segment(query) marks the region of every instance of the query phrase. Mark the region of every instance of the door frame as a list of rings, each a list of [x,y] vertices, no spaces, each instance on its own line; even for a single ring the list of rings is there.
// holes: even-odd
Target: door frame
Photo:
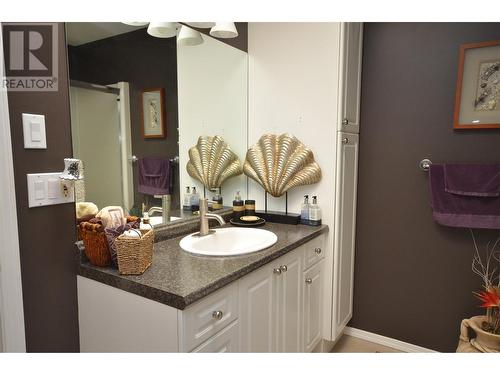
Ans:
[[[2,150],[2,157],[0,157],[0,181],[4,181],[0,186],[0,205],[2,213],[0,217],[0,227],[3,228],[2,249],[0,257],[0,351],[9,352],[25,352],[26,348],[22,286],[16,202],[12,148],[9,115],[7,90],[0,86],[0,150]],[[0,77],[4,77],[4,60],[2,30],[0,26]]]

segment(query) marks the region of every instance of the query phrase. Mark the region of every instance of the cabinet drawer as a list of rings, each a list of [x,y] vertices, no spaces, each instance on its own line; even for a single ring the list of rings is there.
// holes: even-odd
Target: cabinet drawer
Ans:
[[[192,352],[209,353],[235,352],[239,352],[238,341],[238,321],[235,321],[222,330],[213,337],[208,339],[208,340],[192,351]]]
[[[179,326],[179,332],[181,332],[180,341],[180,347],[181,351],[187,352],[192,350],[211,337],[235,320],[238,316],[238,289],[236,283],[233,283],[211,294],[199,301],[180,313]]]
[[[306,270],[317,263],[324,258],[325,253],[324,244],[324,236],[320,235],[303,245],[304,249],[303,262],[303,269]]]

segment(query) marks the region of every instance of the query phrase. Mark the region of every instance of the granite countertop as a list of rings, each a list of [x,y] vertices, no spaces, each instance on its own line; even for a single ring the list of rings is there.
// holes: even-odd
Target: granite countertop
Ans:
[[[278,238],[277,243],[269,248],[252,254],[228,257],[208,257],[193,255],[182,250],[179,245],[180,236],[155,243],[154,248],[153,263],[142,275],[134,276],[120,275],[117,269],[110,267],[100,267],[91,265],[84,256],[79,257],[78,274],[106,284],[182,310],[196,301],[294,249],[315,237],[328,231],[328,226],[324,225],[315,227],[302,225],[291,225],[272,223],[266,223],[262,228],[274,232]]]

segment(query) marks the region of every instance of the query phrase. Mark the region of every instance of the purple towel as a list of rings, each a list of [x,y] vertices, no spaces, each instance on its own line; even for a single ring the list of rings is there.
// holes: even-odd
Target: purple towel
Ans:
[[[444,164],[445,189],[448,193],[452,193],[462,195],[482,197],[496,197],[500,195],[500,164],[489,165],[471,164]]]
[[[165,195],[171,193],[171,182],[170,163],[168,159],[152,158],[143,158],[138,161],[139,182],[138,185],[138,191],[141,193],[151,195]]]
[[[461,195],[450,193],[445,190],[445,169],[443,165],[431,164],[429,174],[429,181],[431,196],[431,204],[433,211],[433,217],[441,225],[456,227],[473,228],[500,229],[500,197],[488,196],[481,196]]]

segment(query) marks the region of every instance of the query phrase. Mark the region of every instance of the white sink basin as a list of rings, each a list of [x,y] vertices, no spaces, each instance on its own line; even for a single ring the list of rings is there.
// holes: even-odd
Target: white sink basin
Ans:
[[[191,253],[208,256],[231,256],[251,253],[259,251],[269,247],[277,242],[277,236],[268,230],[252,228],[221,228],[215,229],[215,233],[200,237],[196,233],[184,237],[180,242],[180,247],[184,250]]]

